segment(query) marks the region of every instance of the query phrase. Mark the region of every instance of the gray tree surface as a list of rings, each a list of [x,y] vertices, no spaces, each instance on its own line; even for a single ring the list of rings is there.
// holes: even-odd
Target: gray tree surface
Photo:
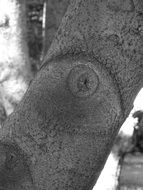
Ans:
[[[46,8],[45,13],[46,11],[45,18],[45,26],[43,46],[43,55],[45,56],[51,44],[53,39],[54,39],[55,34],[61,22],[62,18],[64,15],[70,2],[70,0],[46,0]]]
[[[34,80],[20,104],[12,115],[5,122],[0,132],[0,138],[1,142],[0,147],[0,183],[1,189],[8,190],[20,190],[24,189],[29,190],[41,190],[45,189],[56,190],[91,190],[97,179],[109,153],[120,127],[129,113],[132,107],[134,98],[140,89],[143,83],[143,71],[142,67],[143,53],[142,22],[143,2],[139,0],[73,0],[70,4],[54,39],[48,51],[41,69]]]

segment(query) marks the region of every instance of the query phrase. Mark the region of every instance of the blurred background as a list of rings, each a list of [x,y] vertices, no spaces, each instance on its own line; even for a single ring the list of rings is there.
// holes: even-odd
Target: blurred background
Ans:
[[[13,111],[19,103],[27,89],[30,83],[40,68],[43,59],[55,35],[63,16],[65,13],[69,4],[70,0],[0,0],[0,126]],[[143,90],[142,88],[134,102],[133,109],[123,125],[115,141],[114,145],[100,176],[96,184],[93,189],[96,190],[143,190],[143,100]]]

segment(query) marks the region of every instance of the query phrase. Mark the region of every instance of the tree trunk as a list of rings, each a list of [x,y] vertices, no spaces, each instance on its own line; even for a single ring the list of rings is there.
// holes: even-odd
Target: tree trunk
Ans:
[[[23,188],[40,190],[46,189],[55,190],[91,190],[99,175],[107,158],[120,127],[131,110],[135,96],[140,89],[143,83],[143,71],[142,66],[143,44],[142,31],[143,27],[141,9],[141,5],[143,11],[143,5],[142,1],[136,1],[140,6],[129,0],[105,0],[101,1],[97,0],[73,0],[70,4],[47,54],[43,65],[20,104],[15,111],[4,124],[1,130],[0,137],[1,141],[0,148],[1,153],[0,178],[0,185],[7,190],[16,186],[18,190]],[[24,188],[27,183],[32,186],[29,188]],[[10,175],[7,170],[12,167]]]
[[[3,104],[2,93],[2,91],[0,91],[0,129],[2,124],[6,119],[7,115],[6,116],[6,111]]]
[[[125,156],[121,167],[121,171],[119,181],[119,190],[142,190],[143,184],[143,155],[138,153],[134,155],[128,154]]]
[[[31,76],[29,60],[27,43],[26,36],[27,27],[26,26],[26,12],[25,1],[19,0],[0,0],[0,50],[1,48],[0,55],[0,84],[3,91],[3,95],[4,105],[8,115],[12,112],[14,108],[19,102],[22,98],[27,88],[32,76]]]
[[[46,0],[45,3],[45,9],[46,7],[45,14],[45,22],[43,44],[43,56],[45,56],[51,44],[52,40],[53,40],[59,26],[61,22],[62,18],[64,15],[70,2],[70,0]]]

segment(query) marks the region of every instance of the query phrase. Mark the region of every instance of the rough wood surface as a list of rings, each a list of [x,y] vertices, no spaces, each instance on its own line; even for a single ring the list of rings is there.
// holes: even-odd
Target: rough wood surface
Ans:
[[[129,0],[124,1],[90,0],[73,0],[69,7],[55,38],[49,50],[45,59],[45,63],[32,83],[20,105],[7,121],[1,131],[1,142],[9,141],[9,144],[15,143],[26,156],[29,169],[31,178],[30,182],[25,179],[24,185],[21,189],[17,185],[17,190],[23,190],[26,182],[31,184],[32,188],[24,188],[27,190],[42,190],[46,189],[51,190],[91,190],[95,182],[98,177],[113,144],[116,135],[123,121],[123,115],[127,115],[131,109],[134,98],[143,83],[143,72],[142,68],[143,42],[142,33],[143,29],[142,16]],[[14,186],[9,189],[6,186],[4,190],[15,190]],[[2,150],[1,160],[6,154]],[[4,164],[1,170],[7,171]],[[16,184],[21,183],[20,179]],[[19,163],[24,162],[21,159]],[[5,149],[4,145],[1,150]],[[93,89],[93,83],[95,84]]]

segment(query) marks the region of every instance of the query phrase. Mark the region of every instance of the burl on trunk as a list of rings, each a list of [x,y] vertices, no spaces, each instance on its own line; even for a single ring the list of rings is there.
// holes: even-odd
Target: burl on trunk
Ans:
[[[143,82],[143,71],[142,67],[143,49],[143,5],[142,1],[136,0],[97,0],[73,0],[70,5],[63,19],[56,36],[46,56],[42,67],[20,104],[15,111],[7,120],[1,130],[0,161],[0,185],[2,190],[36,190],[91,190],[97,179],[109,153],[117,133],[121,125],[132,107],[133,101]]]

